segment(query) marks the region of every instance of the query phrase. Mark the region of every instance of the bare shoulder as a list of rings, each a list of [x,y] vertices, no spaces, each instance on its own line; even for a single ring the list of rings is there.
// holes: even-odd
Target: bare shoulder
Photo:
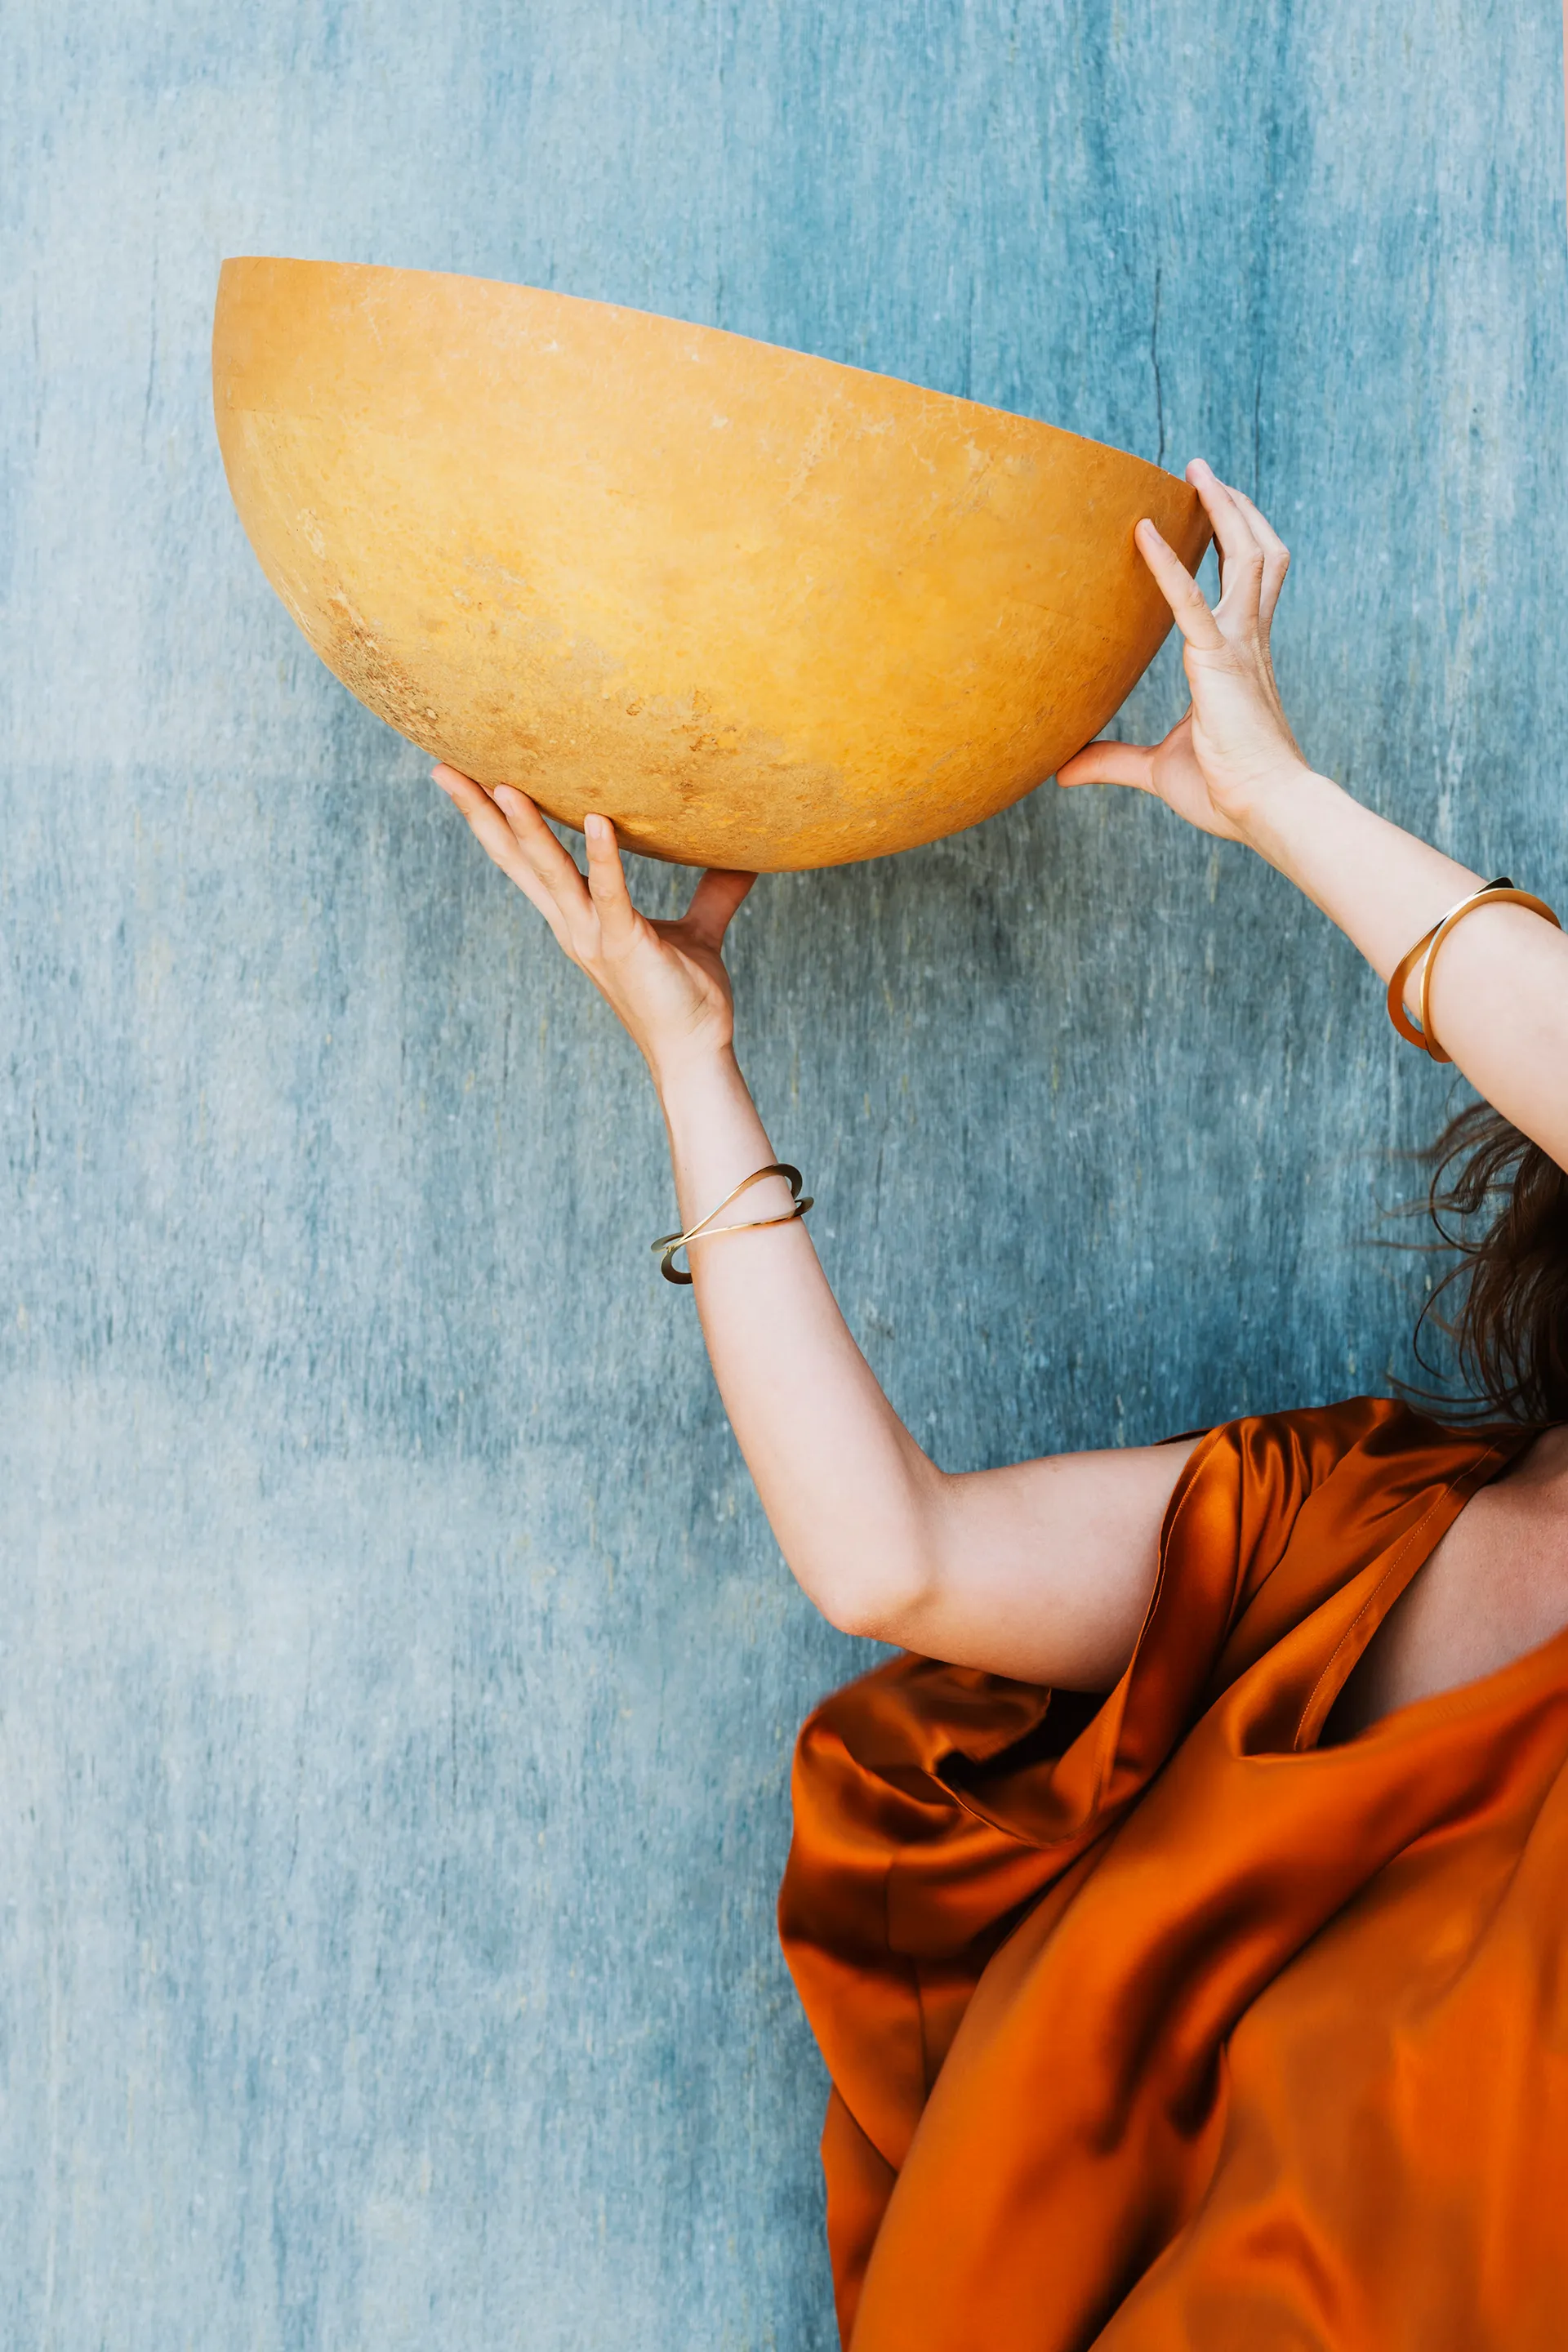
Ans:
[[[1492,1674],[1556,1636],[1568,1625],[1568,1426],[1544,1432],[1501,1475],[1472,1497],[1387,1616],[1348,1682],[1330,1722],[1331,1738],[1351,1738],[1396,1709]]]

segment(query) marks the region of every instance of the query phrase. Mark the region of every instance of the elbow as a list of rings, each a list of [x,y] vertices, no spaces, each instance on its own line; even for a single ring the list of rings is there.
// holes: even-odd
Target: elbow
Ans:
[[[844,1493],[822,1500],[808,1523],[776,1528],[795,1579],[827,1622],[847,1635],[918,1650],[930,1635],[933,1616],[940,1612],[945,1551],[944,1498],[947,1480],[921,1455],[897,1488],[870,1496]]]
[[[935,1577],[904,1565],[876,1566],[861,1561],[812,1573],[792,1564],[796,1580],[826,1620],[839,1633],[852,1637],[877,1641],[905,1648],[921,1647],[920,1626],[929,1619],[935,1591]]]
[[[885,1611],[878,1605],[874,1596],[833,1591],[826,1594],[809,1593],[820,1613],[836,1631],[852,1638],[885,1641],[893,1638],[883,1629],[889,1621]]]

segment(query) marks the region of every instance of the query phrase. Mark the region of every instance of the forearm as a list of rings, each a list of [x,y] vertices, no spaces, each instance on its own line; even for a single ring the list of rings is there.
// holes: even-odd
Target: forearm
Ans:
[[[1180,1448],[1154,1448],[946,1477],[920,1449],[887,1402],[843,1321],[782,1179],[758,1182],[728,1209],[718,1204],[775,1156],[733,1059],[731,993],[720,950],[752,877],[717,869],[703,875],[684,918],[655,923],[632,906],[612,827],[592,813],[586,819],[586,879],[527,796],[502,785],[493,794],[452,769],[437,775],[494,862],[540,909],[563,949],[617,1012],[653,1072],[668,1122],[683,1229],[717,1212],[717,1223],[758,1227],[697,1240],[690,1250],[697,1302],[722,1398],[781,1546],[801,1585],[834,1623],[963,1664],[1075,1687],[1108,1688],[1130,1656],[1155,1577],[1160,1523],[1181,1465]]]
[[[1430,1011],[1435,1032],[1463,1074],[1499,1110],[1561,1162],[1568,1161],[1568,939],[1525,908],[1499,904],[1465,921],[1446,942],[1433,974]],[[1406,951],[1452,905],[1489,880],[1377,815],[1330,781],[1301,768],[1259,796],[1244,819],[1246,839],[1343,929],[1385,982]]]
[[[699,1240],[689,1251],[697,1306],[723,1403],[782,1550],[799,1582],[826,1615],[843,1629],[895,1638],[934,1569],[930,1557],[942,1477],[894,1413],[844,1321],[803,1222]],[[731,1052],[704,1055],[658,1076],[683,1228],[707,1213],[742,1179],[777,1157]],[[788,1210],[791,1197],[783,1179],[773,1179],[744,1192],[719,1222],[767,1218]]]

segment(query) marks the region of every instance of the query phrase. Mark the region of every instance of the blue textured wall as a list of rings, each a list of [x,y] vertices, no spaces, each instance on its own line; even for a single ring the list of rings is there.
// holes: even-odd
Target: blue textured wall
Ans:
[[[633,1054],[396,744],[317,667],[263,584],[228,505],[208,418],[206,330],[219,257],[262,250],[475,270],[682,313],[1027,410],[1177,464],[1201,451],[1258,492],[1299,551],[1280,665],[1310,755],[1478,865],[1563,891],[1568,689],[1561,621],[1566,368],[1560,21],[1549,0],[1367,8],[1364,0],[251,0],[16,7],[0,58],[3,796],[0,826],[0,2341],[14,2348],[815,2352],[831,2340],[814,2149],[823,2086],[772,1940],[794,1724],[853,1657],[794,1594],[744,1482],[683,1302],[657,1281],[645,1244],[671,1202],[655,1111]],[[746,1057],[779,1146],[810,1172],[819,1241],[856,1327],[920,1436],[955,1466],[1383,1384],[1417,1276],[1370,1245],[1386,1151],[1435,1121],[1444,1084],[1396,1044],[1357,960],[1278,879],[1132,799],[1044,793],[984,830],[891,864],[764,884],[735,941]],[[1144,727],[1174,712],[1168,656],[1134,703]]]

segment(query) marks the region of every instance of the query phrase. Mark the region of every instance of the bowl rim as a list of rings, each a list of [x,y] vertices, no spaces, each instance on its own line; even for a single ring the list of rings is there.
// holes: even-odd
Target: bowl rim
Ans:
[[[458,271],[429,269],[372,262],[349,262],[277,254],[249,253],[225,256],[218,273],[218,304],[224,301],[226,278],[262,267],[312,273],[438,280],[502,294],[522,294],[580,312],[626,316],[675,327],[701,337],[784,355],[800,363],[870,385],[885,386],[982,417],[1004,420],[1010,425],[1022,425],[1111,455],[1128,466],[1186,490],[1195,503],[1198,496],[1184,476],[1112,443],[1037,417],[902,377],[735,331],[630,304]]]

